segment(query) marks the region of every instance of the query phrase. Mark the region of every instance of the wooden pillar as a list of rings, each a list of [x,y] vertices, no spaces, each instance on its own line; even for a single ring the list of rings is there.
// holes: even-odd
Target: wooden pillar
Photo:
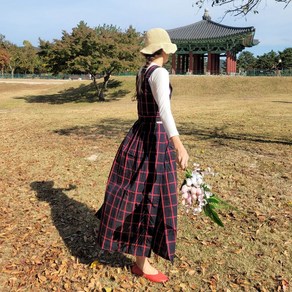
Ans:
[[[210,53],[208,53],[208,57],[207,70],[207,74],[211,74],[212,70],[212,54]]]
[[[181,55],[181,74],[184,74],[185,64],[185,60],[184,55]]]
[[[231,74],[232,70],[232,56],[230,51],[227,51],[226,54],[226,74],[229,75]]]
[[[189,73],[190,63],[190,59],[189,55],[185,55],[185,60],[186,66],[185,73],[189,74],[187,73]]]
[[[219,54],[215,54],[209,53],[208,56],[208,67],[207,72],[212,75],[216,75],[219,74],[220,61],[220,57]]]
[[[186,59],[186,55],[184,55],[186,54],[182,55],[182,74],[185,74],[186,72],[186,68],[187,64]]]
[[[236,54],[233,53],[229,51],[226,54],[226,72],[228,75],[233,74],[237,73],[236,72]]]
[[[180,74],[181,74],[181,55],[177,55],[177,73]]]
[[[198,54],[194,54],[193,57],[193,74],[198,74],[199,72],[199,56]]]
[[[172,56],[172,74],[176,74],[176,68],[177,70],[176,65],[176,59],[177,57],[174,53]]]
[[[218,54],[214,54],[214,74],[219,75],[220,73],[220,55]]]
[[[211,69],[211,73],[212,75],[216,74],[216,55],[214,54],[212,54],[212,60]]]
[[[194,59],[192,51],[190,51],[189,54],[189,71],[188,69],[189,74],[193,74],[193,71],[194,67],[193,69],[194,65]]]
[[[196,75],[204,74],[204,55],[202,54],[193,54],[193,74],[198,74]]]
[[[200,54],[199,57],[199,68],[200,72],[198,73],[202,74],[206,73],[204,72],[205,70],[204,58],[204,54]]]

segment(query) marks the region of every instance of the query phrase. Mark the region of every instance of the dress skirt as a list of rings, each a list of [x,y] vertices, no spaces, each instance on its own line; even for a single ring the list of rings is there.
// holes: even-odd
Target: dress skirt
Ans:
[[[151,251],[168,260],[173,261],[175,250],[177,227],[177,179],[176,174],[175,151],[172,144],[168,138],[162,123],[152,118],[139,118],[130,130],[121,144],[115,158],[110,172],[106,189],[104,203],[98,212],[100,223],[97,239],[101,249],[126,253],[138,256],[150,257]]]

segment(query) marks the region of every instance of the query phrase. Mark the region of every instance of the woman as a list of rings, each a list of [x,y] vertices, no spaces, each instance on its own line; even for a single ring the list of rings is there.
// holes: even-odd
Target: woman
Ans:
[[[132,273],[146,278],[154,282],[167,282],[168,277],[154,268],[148,260],[152,251],[162,257],[173,262],[175,250],[177,219],[177,195],[176,160],[182,169],[186,169],[189,156],[181,141],[171,112],[170,103],[171,88],[169,82],[169,73],[162,67],[168,60],[168,55],[175,52],[177,48],[171,41],[167,32],[159,27],[148,31],[145,37],[145,47],[140,51],[146,57],[146,65],[140,69],[136,79],[138,118],[120,146],[112,166],[107,185],[104,202],[99,212],[100,224],[97,241],[102,249],[127,253],[136,256],[136,263],[131,268]]]

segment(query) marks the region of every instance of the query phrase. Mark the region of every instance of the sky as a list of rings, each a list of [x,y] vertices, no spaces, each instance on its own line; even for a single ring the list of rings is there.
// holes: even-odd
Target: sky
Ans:
[[[292,46],[292,3],[285,8],[283,3],[278,3],[274,0],[262,0],[258,8],[259,14],[250,13],[246,17],[226,15],[223,21],[224,11],[231,6],[225,5],[218,7],[211,7],[211,1],[205,1],[205,5],[200,9],[193,5],[196,0],[150,0],[146,1],[132,0],[28,0],[12,0],[8,1],[0,0],[0,34],[4,35],[7,40],[21,46],[24,40],[30,41],[34,46],[38,46],[39,38],[50,41],[61,38],[63,30],[69,32],[82,20],[92,27],[105,24],[112,24],[124,30],[131,25],[139,32],[143,32],[155,27],[161,27],[167,29],[171,29],[190,24],[201,20],[205,9],[209,9],[209,14],[213,21],[226,25],[240,27],[254,26],[256,30],[255,37],[261,42],[256,46],[246,49],[256,56],[273,51],[278,52]]]

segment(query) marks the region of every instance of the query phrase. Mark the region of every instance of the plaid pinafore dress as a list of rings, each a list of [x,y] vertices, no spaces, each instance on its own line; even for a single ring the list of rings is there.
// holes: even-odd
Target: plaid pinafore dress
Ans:
[[[132,127],[121,144],[114,160],[109,176],[106,189],[104,202],[101,209],[97,212],[100,222],[97,239],[101,249],[126,253],[138,256],[150,257],[151,251],[168,260],[173,261],[175,250],[177,227],[177,179],[176,174],[175,151],[172,144],[168,138],[162,123],[160,121],[158,107],[152,94],[148,80],[151,74],[159,66],[153,65],[146,71],[142,85],[143,94],[137,97],[138,114],[139,118]]]

